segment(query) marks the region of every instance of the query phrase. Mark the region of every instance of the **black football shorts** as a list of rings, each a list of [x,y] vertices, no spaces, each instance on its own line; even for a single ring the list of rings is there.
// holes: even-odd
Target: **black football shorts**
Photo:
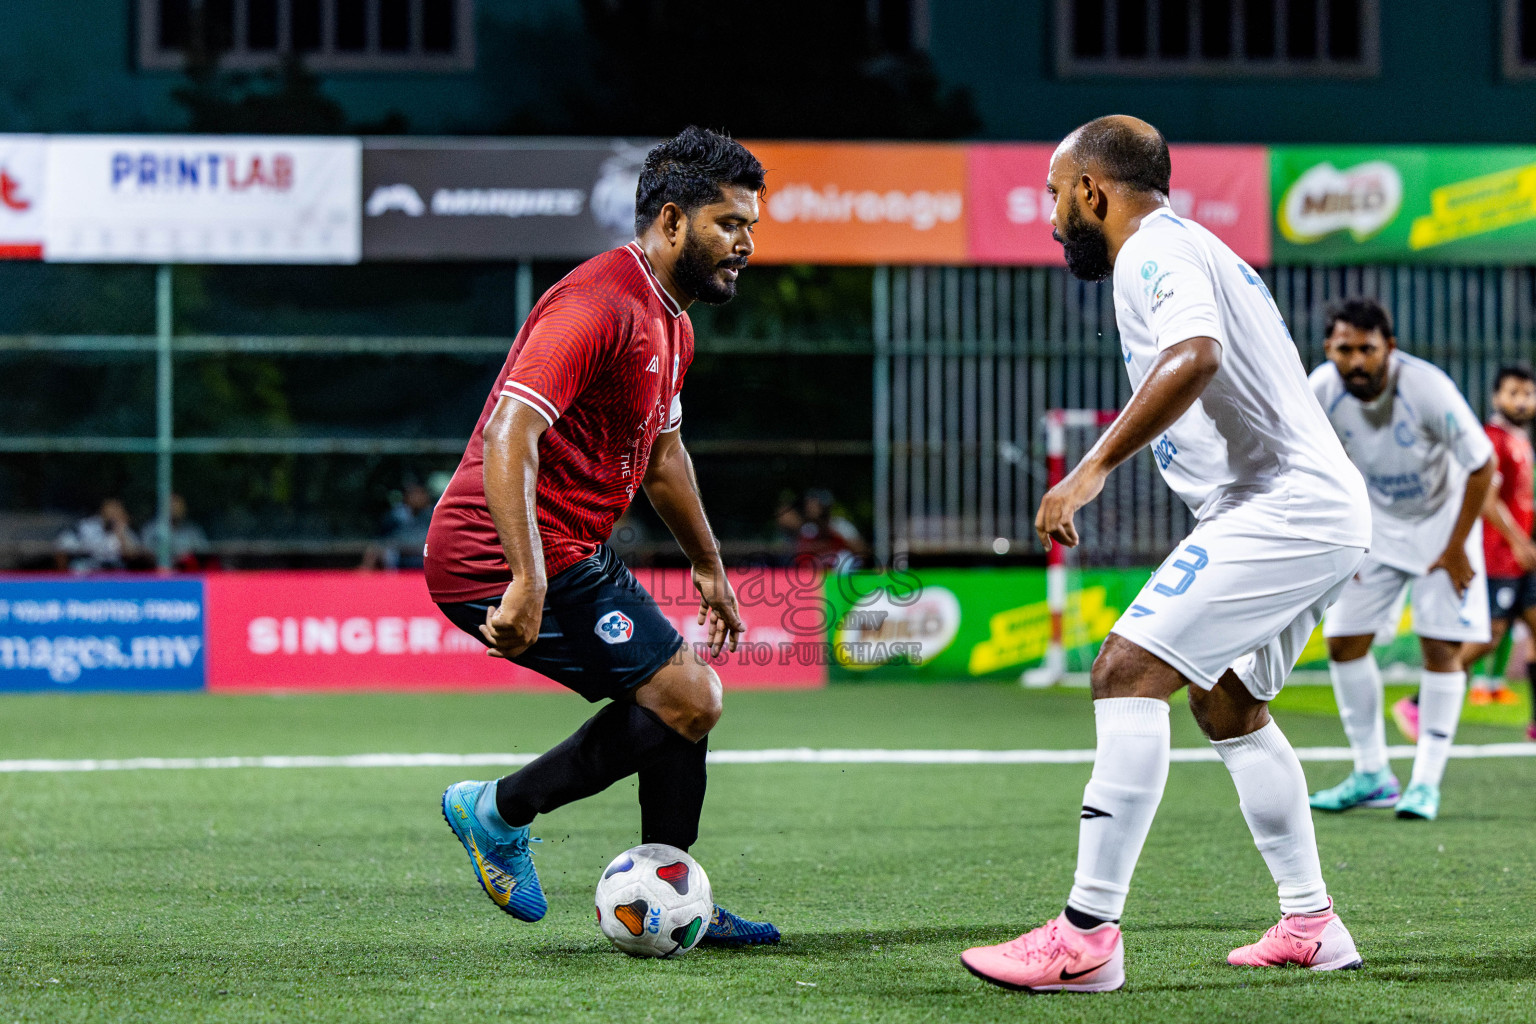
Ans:
[[[591,556],[553,576],[548,583],[539,635],[535,643],[511,661],[548,677],[593,702],[625,697],[647,681],[675,656],[685,642],[650,595],[612,550],[604,544]],[[499,604],[500,597],[477,601],[438,604],[441,610],[455,625],[484,643],[480,629],[489,608]]]
[[[1487,581],[1491,619],[1508,621],[1523,615],[1526,610],[1536,605],[1536,574],[1528,573],[1518,577],[1490,577]]]

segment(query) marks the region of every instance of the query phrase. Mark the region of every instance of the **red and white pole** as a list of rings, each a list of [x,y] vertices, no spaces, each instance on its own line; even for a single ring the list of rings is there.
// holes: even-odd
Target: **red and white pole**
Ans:
[[[1041,665],[1024,673],[1020,682],[1027,687],[1048,687],[1061,681],[1066,673],[1064,626],[1068,590],[1066,546],[1052,542],[1047,552],[1046,575],[1046,595],[1050,621],[1050,639]],[[1114,410],[1053,409],[1044,414],[1048,487],[1054,487],[1066,477],[1066,428],[1102,427],[1112,422],[1117,414]]]

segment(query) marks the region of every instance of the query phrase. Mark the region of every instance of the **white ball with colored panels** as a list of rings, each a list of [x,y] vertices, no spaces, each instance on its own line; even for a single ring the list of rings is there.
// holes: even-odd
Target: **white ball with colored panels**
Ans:
[[[596,905],[599,927],[618,949],[634,957],[663,958],[682,956],[697,945],[707,932],[713,908],[712,887],[702,867],[685,851],[665,844],[644,844],[621,853],[605,869],[596,889]]]

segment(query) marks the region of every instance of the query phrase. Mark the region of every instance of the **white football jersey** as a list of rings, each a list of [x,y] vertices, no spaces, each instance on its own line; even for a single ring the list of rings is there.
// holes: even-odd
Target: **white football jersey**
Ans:
[[[1383,395],[1366,404],[1346,392],[1341,375],[1330,361],[1318,366],[1311,375],[1311,385],[1350,458],[1365,476],[1372,508],[1373,534],[1370,557],[1388,566],[1420,575],[1441,555],[1460,511],[1467,476],[1493,458],[1493,447],[1482,426],[1451,379],[1434,364],[1396,350],[1389,355],[1388,375]]]
[[[1209,336],[1221,344],[1221,366],[1198,400],[1151,446],[1165,480],[1201,521],[1231,514],[1246,515],[1274,534],[1364,548],[1370,545],[1369,509],[1364,481],[1349,460],[1310,389],[1300,357],[1281,316],[1261,278],[1211,232],[1165,208],[1148,215],[1119,251],[1113,276],[1115,304],[1123,357],[1134,389],[1138,387],[1160,352],[1194,337]]]

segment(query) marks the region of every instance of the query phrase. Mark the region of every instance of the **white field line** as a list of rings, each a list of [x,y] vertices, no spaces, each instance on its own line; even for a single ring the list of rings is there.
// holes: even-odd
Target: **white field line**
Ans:
[[[470,767],[486,766],[517,767],[533,761],[535,754],[376,753],[334,756],[278,756],[93,759],[32,759],[0,760],[0,774],[66,772],[232,769]],[[838,765],[857,764],[970,765],[1088,764],[1094,762],[1095,750],[837,749],[786,748],[757,750],[717,750],[708,754],[711,765],[812,764]],[[1463,759],[1536,757],[1536,743],[1514,743],[1452,746],[1450,757]],[[1353,758],[1347,747],[1298,748],[1296,753],[1302,761],[1348,761]],[[1172,749],[1173,762],[1217,762],[1220,756],[1209,747]],[[1390,757],[1411,760],[1416,750],[1411,746],[1389,747]]]

